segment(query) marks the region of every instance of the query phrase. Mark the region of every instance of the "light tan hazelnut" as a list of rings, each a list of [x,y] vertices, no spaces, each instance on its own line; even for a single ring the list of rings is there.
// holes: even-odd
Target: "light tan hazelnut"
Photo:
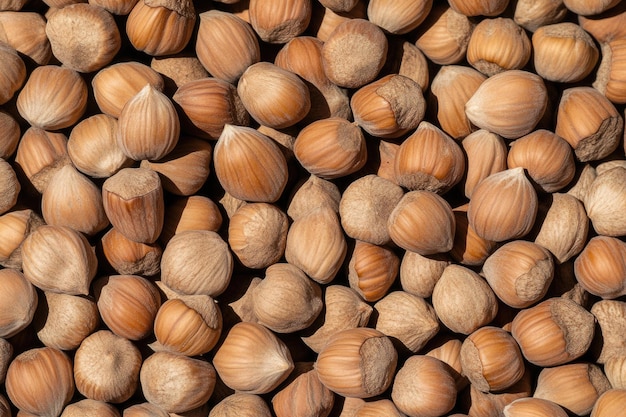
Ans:
[[[262,269],[276,263],[284,255],[289,224],[287,215],[276,206],[265,203],[249,203],[239,208],[230,218],[228,233],[228,241],[231,249],[240,262],[247,267],[254,269]]]
[[[169,241],[162,255],[161,268],[161,279],[164,284],[173,290],[182,294],[203,294],[215,297],[221,294],[227,287],[230,281],[233,269],[233,259],[226,242],[215,232],[203,230],[189,230],[177,234]]]
[[[48,64],[52,57],[52,53],[49,40],[45,33],[46,21],[42,14],[36,12],[14,11],[0,11],[0,42],[6,43],[19,52],[30,58],[38,65],[42,66]]]
[[[522,378],[515,384],[511,387],[501,392],[482,392],[472,385],[469,386],[470,404],[468,415],[477,416],[502,416],[504,408],[512,402],[520,398],[526,398],[531,397],[533,392],[531,385],[533,381],[531,373],[527,370]]]
[[[512,322],[511,331],[512,335],[518,343],[526,360],[538,366],[549,367],[561,365],[579,358],[588,351],[593,338],[595,322],[593,315],[573,301],[562,297],[548,299],[530,308],[524,309],[517,314]]]
[[[133,47],[137,50],[153,56],[159,56],[175,54],[183,50],[191,38],[196,20],[196,14],[192,0],[173,2],[166,0],[139,0],[129,14],[126,23],[126,33]]]
[[[460,355],[463,371],[473,386],[484,392],[491,391],[499,391],[509,388],[521,379],[525,371],[525,367],[520,349],[515,339],[507,332],[501,328],[490,326],[484,326],[471,333],[464,341],[461,350]]]
[[[8,338],[13,336],[27,327],[33,319],[38,301],[38,296],[36,291],[32,284],[28,281],[20,271],[11,269],[0,269],[0,280],[3,290],[0,294],[0,338]]]
[[[177,89],[172,98],[182,109],[184,116],[182,122],[182,129],[194,135],[212,140],[217,140],[221,134],[225,124],[240,125],[244,126],[249,124],[249,116],[234,86],[226,81],[216,78],[207,77],[186,83]]]
[[[208,417],[271,417],[271,413],[269,407],[262,397],[254,394],[240,393],[235,393],[228,396],[215,405],[211,410]]]
[[[390,242],[389,232],[386,226],[388,218],[396,205],[400,200],[404,193],[401,187],[388,180],[376,175],[370,174],[357,179],[351,182],[342,194],[339,209],[342,227],[349,237],[376,245],[384,245]]]
[[[424,299],[402,291],[395,291],[388,294],[373,306],[377,315],[375,328],[388,336],[396,339],[406,348],[415,353],[420,351],[426,344],[439,330],[439,323],[433,307]]]
[[[538,375],[536,388],[533,397],[552,401],[578,416],[582,416],[590,413],[599,396],[610,389],[610,384],[600,368],[592,363],[582,362],[542,369]]]
[[[599,57],[599,52],[591,36],[579,26],[570,22],[564,22],[544,26],[537,29],[532,37],[534,67],[536,72],[546,80],[566,83],[580,81],[590,74],[597,64]],[[558,60],[559,64],[555,65]]]
[[[486,78],[483,74],[469,67],[457,65],[447,65],[442,67],[433,79],[431,85],[431,91],[437,104],[437,119],[443,130],[452,137],[457,140],[470,134],[475,128],[468,119],[465,113],[465,105],[472,95],[475,93],[479,86]]]
[[[4,338],[0,338],[0,383],[4,383],[8,367],[13,357],[14,350],[12,344]],[[5,403],[8,411],[8,404],[4,399]],[[3,408],[0,406],[0,410]]]
[[[102,186],[102,191],[104,211],[113,226],[128,239],[142,243],[152,243],[156,241],[162,229],[164,220],[164,203],[163,190],[159,176],[156,172],[146,168],[124,168],[106,180]]]
[[[406,250],[416,252],[422,255],[430,255],[449,251],[453,245],[455,226],[455,219],[450,206],[446,200],[431,191],[418,190],[406,193],[398,203],[389,216],[387,223],[390,237],[394,243]]]
[[[38,339],[47,346],[53,347],[60,350],[75,350],[85,338],[95,331],[100,324],[97,305],[90,297],[54,293],[46,291],[43,298],[39,304],[33,323],[33,328],[36,332]]]
[[[30,234],[25,240],[22,247],[22,264],[24,275],[29,281],[42,290],[76,295],[80,294],[88,295],[90,284],[96,273],[97,267],[97,259],[93,250],[84,235],[67,227],[59,226],[43,225]]]
[[[432,0],[424,0],[408,2],[401,2],[390,0],[374,0],[369,2],[367,12],[369,20],[388,32],[394,34],[404,34],[409,32],[416,28],[422,23],[429,13],[433,4]]]
[[[518,0],[515,6],[514,17],[515,22],[529,31],[534,32],[542,26],[558,23],[564,19],[567,13],[567,9],[561,0]]]
[[[364,300],[370,302],[377,301],[385,296],[397,278],[400,261],[398,257],[388,248],[357,240],[348,267],[348,278],[350,287],[354,289]]]
[[[621,3],[601,14],[588,16],[578,15],[578,23],[584,30],[590,34],[601,44],[609,42],[615,39],[621,38],[626,35],[624,23],[626,16],[625,4]]]
[[[180,122],[173,104],[169,98],[150,84],[146,84],[140,91],[126,102],[118,118],[117,142],[123,153],[137,162],[144,159],[153,160],[161,159],[173,150],[178,142],[180,131]]]
[[[572,149],[567,142],[554,133],[547,130],[540,129],[518,139],[511,143],[507,158],[508,168],[524,167],[531,179],[545,192],[554,192],[560,190],[569,184],[574,177],[576,168]]]
[[[330,7],[314,7],[313,10],[310,26],[315,36],[323,42],[326,42],[336,27],[350,19],[367,19],[367,5],[365,1],[361,0],[357,0],[355,5],[351,10],[344,12],[334,12]]]
[[[14,48],[6,44],[2,43],[0,46],[0,56],[2,59],[2,64],[0,64],[2,69],[2,75],[0,75],[0,84],[2,87],[2,92],[0,92],[0,104],[4,104],[10,100],[13,96],[22,86],[26,79],[26,67],[23,61]]]
[[[340,212],[340,202],[342,195],[337,186],[333,182],[322,179],[314,175],[310,175],[296,190],[291,198],[287,211],[288,216],[295,220],[305,216],[310,212],[320,207],[325,207],[336,213]]]
[[[157,406],[148,402],[136,404],[126,408],[123,411],[123,417],[170,417],[169,413]]]
[[[423,121],[411,135],[403,141],[395,156],[395,174],[398,184],[411,190],[425,190],[440,194],[444,193],[460,182],[465,170],[465,160],[461,148],[456,142],[440,129],[428,122]]]
[[[469,41],[474,25],[467,16],[451,8],[447,2],[434,2],[431,12],[418,30],[416,45],[430,60],[440,65],[449,65],[458,63],[465,57]]]
[[[97,247],[97,253],[103,256],[99,259],[106,262],[114,270],[119,274],[124,275],[134,275],[153,276],[160,272],[160,263],[162,252],[161,246],[157,243],[148,244],[134,241],[129,239],[117,230],[113,227],[103,235]]]
[[[226,81],[234,84],[249,66],[260,61],[260,50],[259,43],[252,28],[249,23],[233,14],[217,10],[210,10],[199,14],[200,22],[195,46],[196,54],[201,63],[212,76]]]
[[[584,0],[563,0],[566,7],[571,11],[579,15],[596,15],[601,13],[619,4],[619,1],[615,0],[601,0],[592,2]]]
[[[222,316],[219,307],[211,297],[206,295],[185,295],[178,298],[171,298],[164,302],[157,311],[154,321],[154,331],[158,344],[158,348],[174,353],[178,353],[188,356],[197,356],[209,352],[217,343],[222,331]]]
[[[426,346],[425,350],[427,350],[425,354],[427,356],[433,357],[443,362],[448,366],[448,370],[454,378],[456,387],[459,392],[469,385],[469,381],[463,373],[460,355],[462,345],[462,341],[452,336],[439,334],[434,336]]]
[[[424,94],[429,86],[430,74],[426,57],[414,43],[400,39],[390,39],[387,61],[382,71],[385,74],[387,70],[391,73],[395,73],[409,78],[416,82],[420,87]]]
[[[48,18],[46,26],[46,34],[49,40],[53,54],[64,66],[80,72],[87,73],[99,70],[113,60],[121,47],[121,37],[113,16],[107,11],[99,7],[84,3],[75,3],[62,8]]]
[[[467,60],[472,66],[487,76],[491,76],[507,70],[518,70],[524,67],[531,57],[531,43],[523,28],[517,25],[513,19],[499,17],[494,19],[484,19],[476,25],[469,40],[467,51]]]
[[[214,166],[217,177],[224,190],[234,197],[245,201],[270,203],[278,200],[286,185],[288,177],[286,160],[277,144],[265,135],[252,128],[235,126],[227,124],[224,129],[214,148]]]
[[[611,154],[619,145],[623,130],[623,119],[614,106],[602,93],[591,87],[580,86],[567,89],[563,92],[558,108],[555,133],[567,141],[572,147],[578,160],[585,162],[599,160]]]
[[[66,165],[54,173],[42,195],[41,210],[44,220],[50,225],[69,227],[87,235],[93,235],[105,229],[109,224],[109,220],[106,215],[103,204],[101,190],[90,180],[71,165]]]
[[[322,383],[333,392],[347,397],[368,398],[380,395],[391,385],[396,368],[398,355],[390,339],[378,330],[367,328],[356,328],[341,331],[330,338],[319,354],[315,363],[315,368]]]
[[[147,65],[134,61],[118,62],[107,67],[97,72],[91,82],[96,103],[102,112],[118,119],[125,104],[148,84],[152,85],[156,90],[163,91],[164,87],[164,81],[162,76]]]
[[[26,83],[20,92],[17,99],[17,107],[21,116],[33,126],[46,130],[56,130],[72,126],[79,121],[86,110],[87,104],[87,86],[82,77],[75,71],[69,68],[52,65],[39,66],[32,71]]]
[[[96,400],[115,403],[120,403],[129,399],[135,392],[138,386],[141,363],[141,355],[139,349],[128,340],[107,330],[101,330],[84,339],[77,350],[74,359],[74,376],[77,390],[86,397]]]
[[[522,240],[515,240],[505,244],[499,248],[485,260],[482,270],[483,275],[500,300],[513,308],[525,308],[535,303],[544,297],[554,277],[554,262],[552,256],[548,250],[538,244]]]
[[[319,353],[333,335],[343,330],[360,327],[364,327],[367,323],[374,309],[362,300],[355,290],[341,285],[331,285],[326,288],[324,296],[324,319],[323,324],[310,335],[302,338],[303,342],[315,352]]]
[[[563,263],[579,253],[583,249],[587,239],[589,224],[589,219],[582,203],[576,198],[568,194],[558,193],[552,193],[551,201],[539,205],[539,212],[538,217],[543,219],[534,241],[548,250],[554,255],[556,262]]]
[[[621,355],[626,353],[626,341],[624,337],[626,326],[626,303],[618,300],[602,300],[593,304],[590,311],[596,319],[600,331],[596,333],[596,340],[592,344],[591,349],[596,363],[603,364],[613,356]]]
[[[128,15],[137,2],[137,0],[90,0],[89,3],[90,4],[98,6],[106,10],[115,15]]]
[[[142,277],[135,275],[113,275],[97,279],[94,283],[94,291],[98,309],[103,321],[113,333],[130,340],[140,340],[151,334],[156,314],[161,304],[161,299],[158,290],[153,283]]]
[[[479,236],[485,239],[498,242],[522,237],[530,232],[535,222],[538,209],[538,197],[532,185],[525,175],[523,168],[519,167],[492,174],[480,182],[473,191],[468,208],[468,217],[469,223]],[[515,213],[510,210],[511,204],[516,207]]]
[[[299,269],[287,263],[276,263],[266,269],[265,277],[252,291],[252,301],[253,311],[258,323],[277,333],[291,333],[309,327],[320,313],[323,307],[321,288],[317,283],[311,280]]]
[[[269,330],[260,324],[242,322],[236,324],[229,330],[223,343],[214,356],[213,363],[222,381],[229,387],[239,392],[254,394],[261,394],[270,392],[286,379],[294,368],[290,352],[286,345]]]
[[[323,417],[329,415],[333,407],[335,399],[333,393],[320,382],[317,371],[313,368],[311,363],[297,363],[294,372],[296,374],[292,381],[272,397],[272,405],[277,417],[310,416],[318,416]]]
[[[616,353],[611,356],[605,361],[604,366],[604,372],[612,387],[616,389],[626,389],[626,354],[620,353]]]
[[[106,402],[89,399],[84,399],[67,405],[63,411],[60,417],[120,417],[121,415],[119,411],[112,405]]]
[[[427,298],[431,296],[435,285],[441,276],[446,267],[452,262],[444,256],[431,256],[425,257],[415,252],[407,251],[403,255],[400,267],[400,282],[403,290],[418,297]]]
[[[10,163],[0,158],[0,214],[3,214],[16,205],[18,197],[21,190],[21,186],[19,182],[15,171]]]
[[[323,45],[322,52],[324,70],[329,80],[340,87],[353,88],[358,88],[374,80],[382,68],[386,59],[388,48],[388,43],[383,31],[374,24],[364,19],[348,19],[335,28]]]
[[[452,410],[456,401],[457,392],[454,379],[449,372],[445,363],[435,358],[423,355],[413,355],[406,360],[395,376],[391,394],[391,398],[400,411],[410,416],[425,415],[444,415]]]
[[[467,156],[467,169],[465,181],[465,193],[466,197],[471,198],[473,191],[480,182],[491,175],[504,170],[507,168],[507,150],[506,145],[503,140],[499,135],[481,129],[468,135],[462,142],[462,146]]]
[[[55,416],[60,415],[65,405],[69,403],[74,393],[74,380],[71,361],[67,355],[59,350],[49,347],[28,349],[15,357],[9,366],[6,377],[5,386],[8,397],[12,404],[22,412],[28,415]]]
[[[573,196],[579,200],[584,203],[587,194],[590,186],[597,176],[596,168],[587,163],[581,169],[577,169],[577,172],[575,176],[575,181],[572,182],[572,185],[566,193]]]
[[[449,1],[450,6],[458,12],[466,15],[467,16],[495,16],[500,14],[507,8],[509,1],[507,0],[472,0],[468,1],[454,0]]]
[[[198,195],[182,197],[169,201],[165,208],[165,215],[163,229],[159,240],[165,244],[176,234],[188,230],[205,230],[217,232],[221,227],[223,219],[218,206],[212,200],[207,197]]]
[[[0,111],[0,158],[7,159],[11,157],[16,152],[21,135],[21,130],[19,125],[14,116],[4,111]]]
[[[157,352],[145,359],[140,369],[140,380],[142,392],[148,401],[169,413],[183,413],[197,408],[206,403],[213,393],[216,381],[216,373],[214,367],[207,361],[200,359],[190,358],[182,355],[165,352]]]
[[[552,401],[536,398],[529,397],[527,398],[521,398],[514,401],[509,404],[503,409],[504,417],[529,417],[543,415],[549,415],[555,417],[567,417],[567,414],[564,409]]]
[[[468,335],[495,319],[498,309],[498,305],[496,296],[485,280],[475,272],[463,266],[451,264],[445,270],[435,285],[432,295],[432,304],[439,319],[445,326],[454,332]]]
[[[21,253],[21,247],[23,242],[28,235],[38,227],[44,223],[43,219],[34,211],[30,209],[22,209],[8,212],[0,217],[0,265],[7,268],[20,269],[22,264]]]
[[[593,417],[605,417],[617,415],[623,411],[623,405],[626,400],[626,390],[622,389],[610,389],[602,394],[595,403],[590,416]]]
[[[547,107],[548,101],[547,89],[541,77],[533,73],[520,70],[508,70],[490,77],[482,83],[465,105],[465,111],[468,118],[471,122],[480,128],[485,129],[509,139],[518,138],[531,132],[542,118]],[[502,113],[514,115],[516,117],[502,117]]]
[[[595,231],[603,235],[612,236],[623,236],[626,232],[626,217],[624,214],[624,209],[625,201],[623,197],[624,183],[626,176],[626,167],[618,166],[598,174],[589,187],[584,201],[586,210]]]
[[[319,283],[326,284],[333,280],[341,267],[347,252],[347,245],[339,219],[336,213],[325,207],[320,207],[295,220],[289,228],[285,251],[285,259],[291,264],[296,266],[306,273],[310,278]]]
[[[574,261],[574,271],[577,280],[585,290],[597,296],[607,299],[617,298],[622,295],[626,294],[626,243],[615,237],[603,236],[596,236],[591,238],[582,251]]]
[[[261,0],[250,0],[249,11],[250,23],[261,39],[266,42],[271,43],[285,43],[304,32],[310,22],[312,11],[312,3],[308,0],[280,0],[269,3]]]
[[[158,160],[153,161],[143,160],[139,166],[148,168],[158,173],[164,190],[176,195],[189,196],[199,191],[205,183],[210,173],[210,165],[212,153],[212,147],[207,141],[192,137],[186,137],[182,136],[175,148],[164,157]]]

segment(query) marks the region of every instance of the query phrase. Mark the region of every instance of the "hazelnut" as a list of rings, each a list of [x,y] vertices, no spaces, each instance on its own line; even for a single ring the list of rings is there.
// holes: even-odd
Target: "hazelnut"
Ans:
[[[13,155],[17,149],[21,134],[21,130],[19,125],[15,118],[15,117],[4,111],[0,111],[0,158],[7,159]]]
[[[298,186],[289,203],[287,213],[294,221],[305,216],[310,212],[320,207],[325,207],[336,213],[339,213],[342,196],[337,186],[333,182],[322,179],[314,175],[310,175],[303,183]]]
[[[455,220],[454,244],[450,252],[452,258],[463,265],[470,266],[478,266],[482,265],[495,249],[498,243],[480,237],[469,223],[467,212],[468,204],[464,205],[453,209]]]
[[[0,383],[4,383],[6,375],[7,369],[13,357],[14,350],[12,344],[5,339],[0,337]],[[8,407],[8,402],[5,406]],[[0,405],[0,411],[2,408]],[[4,401],[6,402],[6,398]]]
[[[467,168],[464,182],[465,196],[471,198],[475,188],[481,181],[493,174],[503,171],[507,168],[507,147],[501,136],[482,129],[469,134],[462,142],[462,146],[466,154],[467,160]]]
[[[591,348],[598,364],[603,364],[613,356],[621,355],[626,352],[624,348],[626,340],[624,338],[626,326],[626,303],[618,300],[603,300],[595,302],[589,311],[594,315],[599,326],[599,332],[596,332],[597,339],[602,343],[593,342]]]
[[[388,48],[388,42],[382,30],[368,20],[362,19],[348,19],[336,27],[325,42],[322,51],[324,70],[329,80],[340,87],[353,88],[358,88],[374,80],[382,68],[386,59]]]
[[[166,89],[169,94],[173,94],[176,89],[189,82],[206,78],[210,76],[206,70],[202,65],[195,54],[188,52],[182,52],[173,56],[153,57],[150,62],[150,68],[156,71],[163,77],[167,78],[167,84]]]
[[[558,23],[564,19],[568,11],[562,0],[518,0],[515,6],[514,17],[514,21],[519,25],[531,32],[535,32],[540,27]]]
[[[423,355],[413,355],[406,360],[395,376],[391,394],[391,398],[400,411],[410,416],[427,415],[444,415],[452,410],[456,401],[457,392],[454,380],[444,362],[432,357]]]
[[[163,252],[161,263],[161,280],[169,288],[181,294],[203,294],[215,297],[221,294],[227,287],[231,278],[233,267],[233,259],[226,242],[215,232],[203,230],[189,230],[177,234],[169,241]]]
[[[471,122],[480,128],[485,129],[509,139],[518,138],[531,132],[542,118],[547,107],[548,101],[547,89],[542,79],[536,74],[520,70],[509,70],[492,76],[483,82],[465,105],[465,111],[468,118]],[[516,117],[502,118],[503,113],[515,115]]]
[[[70,404],[66,406],[61,415],[61,417],[121,417],[120,412],[112,405],[106,402],[89,399],[84,399]]]
[[[433,2],[433,7],[430,13],[424,22],[420,25],[417,36],[416,45],[430,60],[439,65],[449,65],[458,63],[465,58],[469,41],[474,25],[467,16],[451,8],[447,2]]]
[[[525,367],[520,349],[515,339],[507,332],[501,328],[490,326],[484,326],[471,333],[463,342],[460,353],[461,363],[463,371],[473,386],[483,392],[492,391],[499,391],[509,388],[521,379],[525,371]]]
[[[30,324],[34,316],[38,301],[38,296],[36,291],[32,284],[28,281],[20,271],[9,269],[0,269],[0,280],[3,290],[0,294],[0,338],[6,338],[11,337],[20,332]]]
[[[67,227],[61,226],[43,225],[30,234],[25,240],[22,247],[23,272],[25,276],[32,284],[45,291],[77,295],[79,294],[88,295],[90,284],[96,273],[97,267],[97,259],[93,250],[84,235]]]
[[[450,6],[458,12],[468,16],[495,16],[500,14],[507,8],[509,1],[507,0],[472,0],[468,1],[454,0],[449,0]]]
[[[158,56],[175,54],[183,50],[191,38],[196,20],[196,14],[192,0],[173,2],[166,0],[139,0],[129,14],[126,23],[126,33],[131,43],[136,50],[144,52],[149,55]]]
[[[270,392],[286,379],[294,368],[290,352],[286,345],[264,326],[254,323],[241,322],[236,324],[229,330],[223,343],[214,356],[213,363],[222,381],[229,387],[239,392],[254,394],[261,394]]]
[[[619,1],[615,0],[602,0],[591,2],[584,0],[563,0],[564,5],[571,11],[579,15],[596,15],[601,13],[619,4]]]
[[[427,345],[427,350],[426,355],[437,359],[448,365],[448,370],[454,378],[457,390],[460,391],[466,387],[469,383],[469,381],[463,373],[460,355],[462,344],[461,340],[449,335],[436,335]]]
[[[626,354],[620,353],[615,353],[606,360],[604,364],[604,368],[605,374],[610,383],[613,388],[620,389],[626,389]]]
[[[42,14],[36,12],[14,11],[3,11],[0,15],[0,42],[4,42],[34,61],[37,65],[44,66],[48,64],[52,57],[52,53],[49,40],[45,32],[46,24],[46,20]]]
[[[90,4],[98,6],[106,10],[115,15],[128,15],[137,2],[137,0],[91,0]]]
[[[114,275],[97,279],[94,284],[97,306],[103,321],[113,333],[130,340],[140,340],[151,334],[156,314],[161,303],[160,294],[154,284],[142,277],[134,275]]]
[[[0,56],[2,59],[2,64],[0,64],[2,69],[2,74],[0,77],[0,86],[2,86],[2,92],[0,92],[0,104],[4,104],[10,100],[13,96],[22,86],[26,79],[26,67],[23,61],[15,49],[10,46],[3,43],[4,44],[0,44]]]
[[[20,114],[32,126],[47,130],[57,130],[72,126],[79,120],[86,110],[88,93],[86,83],[77,72],[69,68],[52,65],[45,65],[34,69],[19,94],[17,100],[17,108]]]
[[[527,398],[521,398],[514,401],[509,404],[503,409],[504,417],[527,417],[543,415],[549,415],[555,417],[567,417],[567,414],[564,409],[557,404],[551,401],[538,398],[529,397]]]
[[[286,160],[277,144],[265,135],[251,128],[235,126],[227,124],[224,129],[214,148],[214,166],[217,177],[224,190],[236,198],[243,200],[257,202],[274,202],[279,199],[286,185],[288,177]]]
[[[134,275],[153,276],[160,272],[160,264],[162,252],[162,248],[156,243],[148,244],[134,241],[129,239],[113,227],[103,235],[97,247],[104,259],[99,258],[109,264],[111,268],[121,275]]]
[[[531,43],[523,28],[517,25],[513,19],[500,17],[493,19],[484,19],[476,25],[470,37],[467,50],[467,61],[475,68],[487,76],[491,76],[507,70],[522,69],[530,59],[531,51]]]
[[[622,38],[625,33],[624,19],[626,16],[624,4],[618,4],[618,5],[598,15],[591,15],[587,16],[579,15],[578,20],[579,25],[587,32],[590,34],[601,44],[607,43],[615,39]]]
[[[525,175],[523,168],[519,167],[492,174],[480,182],[473,191],[468,208],[468,217],[469,223],[479,236],[485,239],[499,242],[522,237],[530,232],[535,222],[538,209],[538,197],[532,185]],[[510,210],[511,206],[517,207],[515,213]]]
[[[361,0],[357,0],[355,5],[351,10],[344,12],[334,12],[331,8],[327,7],[320,8],[314,7],[313,12],[311,26],[316,37],[323,42],[326,42],[336,27],[348,20],[353,19],[367,19],[367,5],[365,1]]]
[[[188,230],[205,230],[217,232],[220,228],[223,220],[222,215],[217,205],[212,200],[207,197],[198,195],[177,198],[168,202],[165,208],[165,215],[163,229],[159,240],[165,244],[176,234]]]
[[[427,298],[431,296],[435,285],[443,273],[445,269],[451,262],[444,256],[423,256],[415,252],[406,251],[402,259],[400,267],[400,282],[403,290],[409,293],[423,298]]]
[[[141,362],[141,355],[138,348],[128,340],[107,330],[101,330],[85,338],[76,351],[74,359],[74,376],[77,390],[87,398],[106,402],[119,403],[126,401],[135,393],[138,385]]]
[[[119,170],[131,166],[132,160],[124,154],[117,143],[117,121],[114,117],[103,114],[98,114],[84,119],[74,126],[67,142],[67,153],[76,169],[91,177],[98,178],[106,178],[113,175]]]
[[[523,308],[535,303],[544,297],[554,277],[554,261],[549,251],[536,243],[522,240],[515,240],[505,244],[499,248],[485,260],[482,270],[483,275],[500,300],[513,308]]]
[[[370,174],[354,180],[348,186],[342,194],[339,209],[342,228],[349,237],[376,245],[383,245],[391,242],[387,225],[387,221],[393,210],[404,194],[402,188],[394,183],[377,175]]]
[[[584,289],[590,293],[606,299],[616,298],[622,295],[626,294],[626,243],[614,237],[604,236],[596,236],[591,238],[574,262],[574,271],[577,280]]]
[[[284,254],[289,224],[287,215],[276,206],[265,203],[249,203],[239,208],[230,218],[228,233],[228,241],[231,249],[240,262],[247,267],[254,269],[262,269],[278,262]]]
[[[371,0],[368,5],[367,14],[370,21],[390,33],[399,35],[407,33],[418,27],[422,23],[429,13],[433,4],[432,0],[425,0],[405,2],[390,0]]]
[[[400,261],[398,257],[388,248],[357,240],[348,267],[348,279],[351,288],[355,289],[360,296],[366,301],[370,302],[377,301],[386,295],[396,279],[398,273]]]
[[[625,203],[623,198],[624,180],[626,177],[626,167],[620,167],[618,166],[598,174],[597,176],[589,186],[584,201],[587,214],[592,223],[594,229],[597,233],[608,236],[623,236],[626,232],[626,219],[623,208]]]
[[[183,413],[197,408],[206,403],[213,393],[216,381],[216,373],[214,367],[207,361],[167,352],[157,352],[146,358],[141,366],[140,375],[141,390],[148,401],[169,413]]]
[[[195,49],[197,57],[205,68],[212,76],[234,84],[249,66],[260,61],[260,50],[259,43],[250,24],[233,14],[217,10],[210,10],[199,14],[200,21]]]
[[[394,243],[406,250],[416,252],[422,255],[430,255],[449,251],[452,248],[455,228],[455,221],[452,209],[446,200],[431,191],[418,190],[406,193],[398,203],[389,216],[387,223],[390,237]]]
[[[46,32],[54,55],[64,66],[79,72],[88,73],[98,70],[110,63],[121,48],[121,37],[113,16],[107,11],[94,5],[83,3],[76,3],[64,7],[47,19]]]
[[[623,405],[626,400],[626,390],[622,389],[610,389],[601,395],[593,406],[590,417],[605,417],[617,415],[623,410]]]
[[[0,217],[0,265],[9,268],[20,269],[22,264],[21,248],[23,242],[28,235],[38,227],[44,224],[43,219],[34,211],[29,209],[11,211],[1,216]]]
[[[277,417],[308,416],[316,415],[320,416],[328,416],[333,408],[335,398],[332,392],[320,382],[317,371],[313,369],[310,363],[296,364],[297,376],[286,386],[277,393],[272,399],[272,405]]]
[[[223,399],[212,408],[209,414],[209,417],[271,417],[271,412],[266,402],[259,395],[244,393],[235,393]]]
[[[18,195],[21,191],[21,187],[16,174],[10,163],[0,158],[0,214],[3,214],[12,208],[17,203]]]
[[[8,368],[5,382],[6,392],[11,403],[17,407],[21,412],[34,415],[51,416],[56,416],[60,415],[65,405],[69,403],[74,393],[74,380],[71,361],[66,354],[54,348],[47,347],[26,350],[15,357]]]
[[[250,23],[256,32],[263,41],[270,43],[285,43],[296,36],[300,35],[308,26],[311,18],[312,10],[312,5],[310,0],[280,0],[269,3],[261,0],[250,0],[249,7],[249,13]]]
[[[521,379],[511,387],[500,392],[483,392],[477,389],[474,385],[470,385],[469,390],[470,402],[469,415],[501,416],[505,407],[512,402],[518,399],[531,397],[533,392],[531,388],[532,379],[530,371],[526,371]]]
[[[73,350],[79,347],[82,341],[96,330],[100,324],[98,309],[95,302],[89,297],[55,293],[46,291],[38,306],[33,323],[33,328],[36,332],[39,340],[47,346],[62,350]]]
[[[154,243],[161,232],[164,220],[164,207],[163,190],[158,174],[147,168],[124,168],[106,180],[102,186],[102,191],[104,211],[114,227],[128,239],[142,243]]]
[[[146,84],[140,91],[126,102],[118,118],[117,142],[123,153],[133,160],[138,161],[145,159],[152,160],[157,160],[162,158],[173,150],[179,140],[180,124],[174,105],[168,97],[150,84]]]
[[[445,193],[461,181],[465,168],[465,160],[462,150],[456,142],[440,129],[428,122],[423,121],[411,135],[403,141],[395,156],[395,176],[398,184],[411,190],[424,190],[440,194]]]
[[[545,25],[537,29],[532,37],[535,71],[546,80],[558,82],[576,82],[582,80],[591,73],[599,59],[599,52],[591,36],[576,24],[568,22]],[[560,62],[556,66],[555,62]]]
[[[593,338],[595,322],[593,315],[575,302],[562,297],[548,299],[532,307],[520,311],[513,320],[511,328],[512,335],[518,343],[526,360],[538,366],[549,367],[561,365],[579,358],[589,349]]]
[[[319,353],[315,365],[320,381],[333,392],[347,397],[368,398],[379,395],[391,385],[396,368],[398,355],[390,339],[378,330],[367,328],[355,328],[342,331],[333,335]]]
[[[454,332],[468,335],[495,319],[498,309],[498,305],[496,296],[485,280],[475,272],[463,266],[451,264],[445,268],[443,273],[435,285],[432,295],[432,304],[439,319],[445,326]]]

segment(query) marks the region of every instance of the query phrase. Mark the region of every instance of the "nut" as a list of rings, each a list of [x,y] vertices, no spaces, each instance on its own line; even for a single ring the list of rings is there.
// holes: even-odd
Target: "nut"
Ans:
[[[2,269],[0,272],[0,281],[4,290],[0,294],[0,338],[9,338],[20,332],[30,324],[34,316],[38,301],[38,296],[36,290],[20,271],[10,269]]]
[[[250,23],[261,39],[266,42],[271,43],[285,43],[304,32],[310,22],[312,11],[312,6],[310,1],[306,0],[281,0],[270,3],[259,0],[251,0],[249,6],[249,13]]]
[[[595,236],[588,242],[583,250],[578,256],[574,262],[574,270],[577,280],[586,291],[606,299],[616,298],[622,295],[626,294],[626,243],[614,237],[604,236]]]
[[[467,16],[453,9],[446,3],[434,3],[432,11],[422,24],[418,30],[416,45],[430,60],[439,65],[449,65],[458,63],[465,58],[469,41],[474,25]]]
[[[296,370],[297,376],[285,387],[276,394],[272,399],[272,405],[277,417],[284,417],[314,415],[325,416],[329,415],[333,407],[335,398],[332,392],[321,383],[316,370],[312,368],[311,363],[301,363],[296,365]]]
[[[348,278],[350,286],[366,301],[370,302],[377,301],[385,296],[395,281],[398,274],[400,260],[390,249],[365,242],[357,240],[348,267]]]
[[[390,33],[398,35],[410,32],[421,24],[427,16],[431,10],[432,4],[431,0],[410,1],[374,0],[369,2],[367,11],[368,19],[373,23]]]

